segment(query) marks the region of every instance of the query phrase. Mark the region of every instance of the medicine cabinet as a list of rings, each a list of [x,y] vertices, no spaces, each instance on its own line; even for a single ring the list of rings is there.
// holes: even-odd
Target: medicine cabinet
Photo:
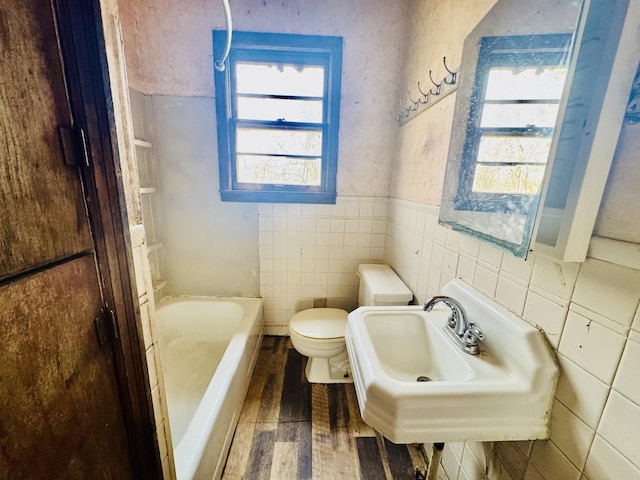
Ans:
[[[525,4],[517,0],[499,0],[465,40],[439,222],[507,250],[519,257],[526,257],[530,250],[565,261],[581,262],[585,258],[616,147],[630,90],[640,57],[639,30],[640,6],[628,0],[587,0],[579,1],[531,0]]]

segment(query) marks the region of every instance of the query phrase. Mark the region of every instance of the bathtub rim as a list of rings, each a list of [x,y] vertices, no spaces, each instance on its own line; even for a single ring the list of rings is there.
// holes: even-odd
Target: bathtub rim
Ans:
[[[172,448],[176,473],[178,480],[195,478],[209,442],[210,435],[227,399],[226,395],[220,395],[219,392],[228,392],[232,381],[236,378],[243,356],[250,353],[251,357],[245,386],[243,387],[244,395],[238,411],[242,406],[250,378],[250,373],[254,370],[264,334],[263,301],[261,297],[245,297],[182,295],[163,297],[156,307],[158,311],[164,306],[192,300],[214,302],[226,301],[240,303],[243,307],[244,313],[237,330],[231,338],[220,361],[180,442],[175,446],[170,442]],[[235,411],[234,413],[214,472],[219,473],[220,463],[224,463],[239,416]],[[257,337],[253,351],[247,351],[252,336]],[[171,423],[168,417],[166,422]]]

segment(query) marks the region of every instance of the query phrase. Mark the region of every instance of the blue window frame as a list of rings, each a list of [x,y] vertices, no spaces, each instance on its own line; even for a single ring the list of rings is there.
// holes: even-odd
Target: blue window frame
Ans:
[[[233,32],[232,46],[223,71],[215,71],[216,104],[220,192],[223,201],[309,203],[335,203],[342,61],[342,37],[336,37],[246,32]],[[214,58],[220,58],[226,42],[226,31],[215,30],[213,34]]]
[[[484,37],[481,44],[463,153],[458,191],[453,205],[456,210],[507,212],[523,212],[537,199],[543,179],[566,76],[566,70],[572,39],[571,34],[552,34],[548,35]]]

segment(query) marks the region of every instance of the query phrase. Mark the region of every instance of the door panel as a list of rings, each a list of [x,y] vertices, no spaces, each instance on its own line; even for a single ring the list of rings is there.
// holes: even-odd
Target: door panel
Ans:
[[[0,472],[8,478],[104,478],[125,479],[131,477],[126,437],[110,349],[101,350],[98,346],[93,320],[100,312],[102,305],[93,255],[85,255],[0,287],[0,344],[3,348],[0,364],[0,405]]]
[[[57,137],[58,126],[72,124],[50,0],[11,1],[0,0],[0,435],[0,477],[13,479],[60,478],[82,479],[95,478],[129,479],[133,477],[133,469],[111,342],[100,348],[93,323],[104,303],[94,246],[79,169],[65,165]],[[94,160],[98,166],[104,160],[98,156]]]
[[[51,6],[49,1],[12,2],[3,0],[0,9],[0,70],[2,77],[0,84],[0,206],[0,275],[0,279],[50,261],[92,249],[92,243],[85,212],[83,194],[76,169],[64,166],[57,131],[59,125],[71,126],[71,121],[55,33]]]

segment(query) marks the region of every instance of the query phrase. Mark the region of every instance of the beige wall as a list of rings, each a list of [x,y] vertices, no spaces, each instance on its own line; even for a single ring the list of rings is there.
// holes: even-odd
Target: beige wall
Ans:
[[[215,134],[215,107],[213,98],[152,95],[155,135],[164,218],[163,238],[165,246],[168,290],[171,295],[219,295],[253,297],[259,296],[258,233],[258,204],[221,202],[218,192],[218,170],[216,158],[217,145]]]
[[[414,99],[418,97],[418,81],[423,91],[430,85],[429,74],[430,69],[437,83],[447,74],[442,59],[446,56],[449,69],[459,69],[464,39],[489,9],[495,4],[495,0],[484,0],[471,2],[437,1],[413,1],[409,2],[411,13],[408,17],[404,70],[397,93],[405,105],[409,105],[408,94],[410,90]],[[454,93],[403,126],[394,128],[398,139],[398,154],[394,157],[393,173],[389,188],[391,197],[434,205],[440,205],[443,182],[456,95]]]
[[[231,2],[234,29],[241,30],[328,35],[344,37],[342,96],[339,145],[338,194],[387,196],[391,159],[395,154],[396,129],[394,120],[398,101],[393,92],[400,79],[400,69],[406,52],[403,46],[404,25],[408,3],[404,1],[370,0],[291,1],[235,0]],[[219,0],[191,0],[178,2],[166,0],[119,0],[130,86],[146,94],[197,97],[214,97],[211,30],[226,28],[222,4]]]
[[[638,153],[640,149],[640,123],[632,124],[624,123],[607,185],[594,230],[594,234],[604,237],[622,240],[627,242],[640,243],[640,221],[638,221],[640,208],[640,196],[637,191],[640,184],[640,164],[638,160]]]
[[[258,295],[258,234],[257,205],[223,202],[219,201],[211,29],[226,29],[222,2],[215,0],[163,1],[153,0],[118,0],[130,86],[153,98],[157,152],[160,165],[160,186],[163,198],[168,294]],[[395,120],[397,97],[392,93],[399,81],[405,50],[402,46],[408,2],[368,1],[291,1],[235,0],[231,2],[234,29],[343,36],[343,70],[337,188],[339,196],[387,197],[397,134]]]

